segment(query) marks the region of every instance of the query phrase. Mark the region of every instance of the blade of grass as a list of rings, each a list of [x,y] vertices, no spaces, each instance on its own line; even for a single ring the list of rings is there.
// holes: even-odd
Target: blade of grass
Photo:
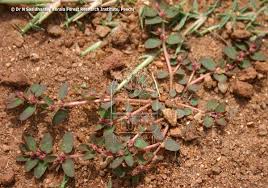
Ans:
[[[101,46],[102,42],[103,41],[99,41],[95,43],[82,52],[81,52],[80,56],[83,57],[89,53],[96,50],[97,49]]]
[[[146,58],[143,62],[136,67],[128,76],[128,77],[121,82],[117,87],[115,90],[115,94],[117,92],[127,84],[137,73],[145,67],[149,65],[152,61],[153,63],[154,57],[155,59],[156,54],[152,55],[147,55],[145,56]]]

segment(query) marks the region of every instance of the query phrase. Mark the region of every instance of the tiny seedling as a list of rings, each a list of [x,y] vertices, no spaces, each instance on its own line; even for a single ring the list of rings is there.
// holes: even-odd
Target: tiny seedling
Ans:
[[[203,125],[207,128],[211,128],[215,123],[220,126],[226,126],[227,124],[227,122],[224,116],[224,115],[226,111],[226,105],[225,103],[221,103],[217,100],[216,99],[212,99],[208,101],[207,101],[206,105],[206,109],[207,111],[205,116],[203,120]]]
[[[36,140],[31,136],[24,136],[24,143],[20,145],[20,150],[21,148],[22,155],[16,158],[17,162],[25,162],[25,171],[27,172],[34,171],[34,175],[37,179],[41,178],[44,174],[49,168],[54,169],[57,171],[61,168],[63,169],[65,175],[69,177],[74,177],[74,164],[73,159],[80,157],[84,159],[84,160],[88,160],[88,157],[84,157],[87,155],[81,154],[76,154],[70,155],[73,151],[73,137],[72,133],[68,132],[63,136],[62,142],[60,146],[61,154],[53,154],[53,141],[52,136],[48,133],[44,134],[44,135],[40,142],[38,147]]]

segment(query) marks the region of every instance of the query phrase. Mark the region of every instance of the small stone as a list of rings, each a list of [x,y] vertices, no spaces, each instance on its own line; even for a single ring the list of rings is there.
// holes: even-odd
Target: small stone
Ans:
[[[217,85],[216,81],[213,80],[210,75],[207,75],[204,79],[204,87],[208,89],[212,89],[212,88],[216,87],[216,83]]]
[[[69,40],[65,40],[64,43],[64,44],[66,48],[70,48],[73,44],[73,40],[67,39]]]
[[[194,124],[190,124],[186,126],[182,131],[182,135],[184,140],[187,141],[192,141],[200,137],[197,129],[195,125]]]
[[[259,72],[264,73],[268,73],[268,62],[256,62],[255,65],[255,69]]]
[[[56,25],[51,25],[49,26],[48,26],[47,30],[48,34],[52,36],[53,37],[59,37],[63,35],[63,31],[60,26]]]
[[[39,55],[35,53],[31,53],[30,56],[30,60],[34,62],[38,62],[40,59]]]
[[[250,37],[251,35],[251,33],[249,31],[241,29],[237,29],[236,31],[235,29],[231,35],[232,38],[235,39],[245,39]]]
[[[233,29],[233,23],[231,22],[227,22],[225,26],[226,30],[228,34],[231,34]]]
[[[221,168],[218,166],[214,166],[212,169],[212,173],[215,175],[219,175],[221,172]]]
[[[150,183],[151,182],[151,178],[150,178],[146,176],[145,179],[145,181],[146,183]]]
[[[2,174],[1,172],[0,180],[0,184],[4,185],[5,186],[11,186],[15,181],[15,174],[12,169],[9,169],[5,170]]]
[[[194,119],[199,123],[201,124],[202,122],[203,113],[201,112],[197,113],[195,116],[194,114]]]
[[[30,84],[30,82],[26,75],[22,73],[18,72],[14,72],[12,73],[6,78],[1,79],[1,82],[6,85],[9,85],[17,87],[29,86]]]
[[[163,68],[164,66],[163,62],[161,61],[157,61],[153,63],[155,64],[157,68]]]
[[[162,110],[164,117],[171,125],[172,126],[176,126],[177,122],[177,113],[176,111],[172,109],[167,108]]]
[[[111,29],[109,27],[105,26],[98,25],[96,28],[96,33],[99,37],[104,38],[105,37],[110,33]]]
[[[15,46],[19,48],[23,46],[24,40],[23,36],[18,32],[15,32],[14,35],[13,42]]]
[[[254,122],[248,122],[247,125],[249,127],[253,127],[254,126]]]
[[[251,98],[254,93],[254,87],[250,84],[249,83],[236,80],[236,82],[235,80],[233,84],[232,82],[232,87],[233,93],[239,96],[247,98]]]
[[[109,34],[112,44],[118,46],[123,45],[127,42],[129,38],[129,34],[126,31],[123,26],[119,26],[113,30],[110,35]]]
[[[184,89],[184,86],[176,83],[177,84],[174,84],[175,89],[177,93],[182,93]]]
[[[112,54],[109,55],[102,60],[102,64],[104,65],[103,67],[103,71],[106,72],[110,72],[112,70],[116,70],[121,69],[125,67],[126,67],[126,65],[124,59],[124,55],[121,51],[114,49],[112,49]]]
[[[4,152],[9,152],[10,151],[10,147],[8,145],[4,144],[3,144],[2,148]]]
[[[181,129],[177,127],[178,128],[174,128],[170,129],[170,135],[171,137],[180,138],[182,137],[182,133]]]
[[[229,87],[229,84],[226,82],[219,82],[218,85],[218,87],[221,93],[225,94],[227,91]]]
[[[248,67],[250,68],[247,68],[242,71],[238,74],[238,79],[241,81],[248,81],[252,80],[256,78],[257,74],[256,70],[252,67]]]
[[[266,136],[268,133],[268,132],[267,128],[265,124],[260,124],[260,125],[258,129],[258,135],[261,136]]]
[[[11,63],[7,63],[4,65],[8,68],[11,67],[12,64]]]

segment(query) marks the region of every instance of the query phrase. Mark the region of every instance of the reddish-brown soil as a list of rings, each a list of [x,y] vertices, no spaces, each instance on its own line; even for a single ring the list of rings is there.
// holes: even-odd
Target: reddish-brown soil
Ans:
[[[66,80],[71,86],[69,98],[79,98],[79,94],[82,92],[81,85],[85,85],[89,88],[94,88],[97,92],[102,93],[113,78],[122,79],[140,62],[138,58],[143,54],[142,41],[142,32],[139,28],[138,11],[121,17],[127,29],[107,40],[106,44],[100,49],[83,58],[79,57],[79,52],[97,40],[98,36],[95,32],[96,26],[100,19],[105,17],[105,13],[97,13],[83,20],[86,28],[83,32],[74,24],[68,29],[62,30],[58,27],[57,36],[45,31],[31,32],[22,37],[13,25],[24,25],[30,19],[27,13],[10,13],[7,7],[0,7],[0,129],[0,184],[5,183],[1,187],[29,188],[34,187],[58,187],[62,178],[62,174],[48,173],[40,180],[35,180],[31,173],[26,173],[22,165],[16,163],[15,159],[19,152],[18,146],[22,139],[22,135],[28,133],[38,137],[48,131],[52,134],[57,142],[62,136],[64,131],[69,130],[74,132],[77,145],[88,140],[92,127],[97,120],[96,109],[95,105],[88,105],[71,109],[69,121],[57,127],[51,126],[51,114],[36,116],[24,122],[17,121],[18,111],[5,111],[5,101],[9,94],[18,89],[22,90],[29,83],[41,83],[47,85],[51,96],[56,96],[59,86]],[[144,175],[137,187],[143,188],[164,187],[250,187],[263,188],[268,187],[268,86],[267,73],[258,71],[257,79],[251,81],[254,89],[252,99],[242,99],[233,95],[230,88],[226,94],[221,94],[217,89],[205,90],[201,93],[203,101],[215,97],[227,103],[228,109],[227,117],[229,121],[227,126],[223,128],[213,128],[208,130],[194,122],[184,130],[184,136],[177,138],[181,147],[179,155],[166,154],[167,159],[160,163],[155,168]],[[105,187],[111,174],[106,170],[102,170],[96,165],[98,161],[85,163],[77,160],[76,167],[76,178],[69,182],[69,187]],[[198,59],[208,55],[220,60],[224,43],[213,36],[209,35],[201,38],[190,37],[189,42],[191,49],[190,57]],[[46,29],[64,22],[64,16],[56,13],[41,26]],[[113,187],[131,187],[130,181],[126,179],[113,179]],[[268,42],[266,37],[262,51],[268,54]],[[156,70],[161,64],[151,64],[148,70]],[[239,72],[232,77],[239,76]]]

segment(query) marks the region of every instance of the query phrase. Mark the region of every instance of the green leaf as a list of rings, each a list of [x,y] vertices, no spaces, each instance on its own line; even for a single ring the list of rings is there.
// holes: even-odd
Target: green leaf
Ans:
[[[164,137],[159,126],[157,125],[152,125],[150,128],[155,139],[158,140],[163,140],[164,138]]]
[[[215,71],[216,68],[216,64],[212,58],[202,58],[200,61],[201,65],[203,65],[207,70],[211,71]]]
[[[206,115],[204,119],[203,124],[206,128],[211,128],[214,124],[214,119],[211,117],[207,115]]]
[[[169,6],[165,11],[166,17],[170,19],[175,17],[176,16],[180,13],[180,9],[177,7],[173,6]]]
[[[65,174],[69,177],[74,177],[74,163],[72,159],[66,159],[62,164],[62,168]]]
[[[68,92],[68,83],[66,82],[63,84],[62,84],[59,90],[59,94],[58,95],[59,100],[62,100],[67,96]]]
[[[51,152],[52,151],[53,143],[52,145],[53,140],[51,135],[48,133],[46,133],[42,139],[40,143],[40,147],[41,151],[45,152],[47,154]]]
[[[15,98],[11,100],[7,105],[7,109],[12,109],[17,107],[23,104],[24,102],[24,100],[17,98]]]
[[[152,107],[153,111],[157,111],[161,109],[162,104],[157,100],[154,100],[152,103]]]
[[[186,115],[184,110],[182,109],[177,109],[176,111],[177,115],[177,119],[181,119],[182,118]]]
[[[180,148],[178,143],[172,139],[170,138],[169,138],[165,140],[164,145],[165,149],[171,151],[178,151],[179,149]]]
[[[119,142],[116,136],[113,132],[105,132],[104,134],[105,144],[105,148],[113,153],[116,153],[121,150],[122,146]]]
[[[148,143],[141,138],[137,138],[134,144],[135,146],[136,147],[140,149],[142,149],[146,147],[147,145],[148,147]]]
[[[65,121],[68,117],[68,111],[64,109],[59,109],[55,114],[53,117],[52,122],[53,125],[58,125]]]
[[[24,156],[18,156],[17,158],[16,156],[16,161],[19,162],[25,162],[29,160],[30,159]]]
[[[145,19],[145,25],[152,25],[159,24],[163,22],[163,19],[161,17],[157,16],[158,17],[150,18]]]
[[[226,56],[233,60],[236,60],[237,56],[237,52],[235,48],[231,46],[226,47],[224,48],[224,52]]]
[[[184,112],[185,116],[188,116],[192,114],[192,109],[188,108],[184,108]]]
[[[222,113],[226,111],[226,104],[225,103],[221,103],[216,107],[215,112],[220,113]]]
[[[193,92],[191,93],[195,93],[200,89],[200,85],[196,84],[193,84],[188,87],[188,91]]]
[[[45,92],[46,88],[44,85],[37,84],[33,84],[30,88],[31,92],[37,97],[39,97]]]
[[[176,25],[176,28],[175,26],[174,31],[180,31],[184,26],[187,20],[188,16],[187,13],[180,21],[178,25]]]
[[[62,143],[61,148],[62,151],[67,154],[71,152],[73,148],[73,134],[70,132],[68,132],[64,134]]]
[[[169,92],[169,96],[172,98],[176,97],[177,94],[175,89],[171,89]]]
[[[31,171],[38,163],[39,161],[40,160],[36,159],[31,160],[33,159],[29,160],[25,163],[25,171],[27,172]]]
[[[162,43],[162,41],[160,39],[156,38],[151,38],[147,39],[144,45],[146,49],[153,49],[159,47]]]
[[[226,118],[218,118],[220,119],[216,119],[216,121],[215,121],[217,125],[224,126],[228,125],[227,124],[226,120],[224,119]]]
[[[112,161],[111,165],[110,163],[110,168],[114,169],[120,166],[124,160],[124,158],[123,157],[119,157]]]
[[[159,72],[158,70],[156,77],[159,79],[164,79],[168,77],[169,73],[168,72],[164,70],[160,70]]]
[[[36,152],[37,149],[36,142],[32,136],[25,136],[24,138],[27,149],[31,151]]]
[[[181,36],[177,33],[174,33],[170,35],[169,36],[166,42],[170,45],[178,44],[183,42],[183,40]]]
[[[154,9],[150,7],[146,6],[143,8],[143,12],[142,15],[146,17],[154,17],[158,15],[157,11]]]
[[[193,106],[197,106],[199,102],[200,101],[196,98],[192,98],[190,101],[190,104]]]
[[[50,106],[54,104],[54,101],[50,98],[46,96],[42,99],[45,101],[46,105]]]
[[[33,105],[29,106],[20,114],[19,119],[19,120],[23,121],[27,119],[33,115],[36,109],[36,106],[31,106]]]
[[[245,69],[251,66],[251,62],[247,59],[243,60],[243,61],[239,63],[239,67],[243,69]]]
[[[214,99],[212,99],[208,101],[206,105],[206,109],[209,111],[213,111],[217,108],[219,104],[218,100]]]
[[[215,74],[217,73],[213,74],[213,78],[219,82],[226,82],[228,78],[226,78],[228,77],[223,74]]]
[[[262,53],[261,52],[257,52],[255,53],[251,56],[252,61],[253,60],[258,61],[266,61],[267,57]]]
[[[129,167],[132,167],[134,164],[134,160],[132,155],[130,154],[126,156],[125,155],[124,159],[126,163]]]
[[[84,154],[83,159],[84,160],[90,160],[94,158],[95,157],[95,153],[94,155],[91,151],[88,151]]]
[[[118,177],[122,178],[126,175],[126,171],[125,168],[119,167],[115,169],[114,168],[112,172]]]
[[[34,174],[35,178],[36,178],[38,179],[42,177],[46,170],[48,166],[45,162],[41,162],[37,164],[39,165],[34,169]]]

